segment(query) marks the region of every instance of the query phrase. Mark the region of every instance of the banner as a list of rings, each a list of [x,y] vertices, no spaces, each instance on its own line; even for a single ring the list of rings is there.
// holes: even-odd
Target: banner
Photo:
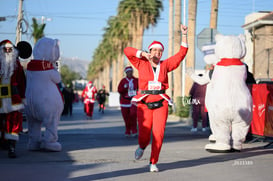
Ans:
[[[264,132],[264,136],[269,137],[273,137],[273,85],[267,85],[267,88],[269,91],[267,102],[266,111],[266,116]]]
[[[253,135],[264,136],[273,137],[273,85],[271,84],[253,84],[251,90],[253,102],[253,118],[250,127],[250,131]]]

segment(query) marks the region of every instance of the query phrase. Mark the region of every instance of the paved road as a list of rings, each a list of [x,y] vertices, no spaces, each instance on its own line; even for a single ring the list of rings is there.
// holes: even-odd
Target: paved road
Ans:
[[[164,142],[160,156],[158,166],[161,172],[155,173],[150,173],[148,165],[151,146],[146,148],[143,158],[138,161],[134,161],[134,152],[137,147],[137,138],[124,138],[124,125],[119,108],[107,108],[104,114],[99,113],[96,106],[93,120],[87,119],[83,113],[83,108],[81,103],[74,106],[74,115],[71,117],[62,117],[59,128],[59,139],[63,146],[63,152],[30,152],[26,150],[27,138],[27,134],[21,134],[17,149],[18,159],[8,159],[6,151],[0,149],[0,181],[79,181],[102,180],[110,180],[143,181],[150,180],[175,181],[179,180],[198,181],[219,181],[243,181],[241,180],[254,181],[260,180],[267,181],[271,181],[273,177],[273,163],[272,158],[273,148],[271,147],[264,149],[265,142],[256,142],[249,144],[244,144],[244,151],[240,153],[220,154],[215,154],[209,153],[204,150],[204,145],[208,143],[207,138],[209,134],[200,132],[194,134],[190,132],[190,126],[184,121],[177,121],[174,117],[170,117],[167,124]],[[26,128],[26,122],[23,127]]]

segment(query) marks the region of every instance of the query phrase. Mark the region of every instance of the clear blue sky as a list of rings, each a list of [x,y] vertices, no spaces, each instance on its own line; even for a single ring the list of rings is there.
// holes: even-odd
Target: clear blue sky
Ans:
[[[60,39],[62,56],[67,57],[73,57],[88,61],[92,61],[92,56],[94,51],[102,39],[103,30],[107,25],[108,17],[117,15],[117,8],[120,0],[24,0],[24,17],[31,26],[33,17],[37,18],[40,22],[43,15],[46,19],[45,35],[52,38]],[[245,16],[253,12],[262,11],[273,11],[273,0],[219,0],[218,31],[223,34],[236,34],[244,33],[244,30],[240,27],[244,24]],[[0,17],[7,17],[8,20],[0,22],[0,41],[4,39],[9,39],[15,43],[15,37],[18,8],[18,0],[0,0]],[[162,42],[167,50],[168,38],[168,20],[169,0],[163,0],[164,9],[161,14],[160,20],[156,26],[146,31],[144,35],[143,50],[154,40],[158,40]],[[197,13],[197,24],[196,35],[204,28],[209,27],[210,11],[210,4],[211,0],[198,0]],[[197,48],[197,53],[196,68],[202,68],[204,64],[200,57],[201,52]],[[28,35],[23,35],[22,40],[33,42],[30,35],[31,28],[28,31]],[[164,51],[163,58],[167,58],[167,51]],[[188,10],[188,6],[186,4],[186,14]]]

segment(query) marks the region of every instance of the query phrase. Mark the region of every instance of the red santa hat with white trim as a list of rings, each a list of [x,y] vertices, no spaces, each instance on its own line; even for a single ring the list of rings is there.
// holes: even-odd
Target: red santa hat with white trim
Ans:
[[[13,46],[12,42],[9,40],[4,40],[0,42],[0,46],[3,47],[8,48],[12,48]]]
[[[149,45],[148,49],[151,50],[153,48],[159,48],[163,50],[164,52],[164,47],[162,43],[158,41],[154,41]]]

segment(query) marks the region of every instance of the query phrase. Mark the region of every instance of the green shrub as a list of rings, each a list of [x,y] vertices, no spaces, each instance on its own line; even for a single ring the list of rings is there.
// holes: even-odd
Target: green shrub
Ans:
[[[169,115],[173,114],[173,107],[170,105],[168,105],[168,113]]]
[[[180,117],[185,118],[189,117],[190,109],[191,106],[190,101],[190,97],[187,96],[183,97],[180,96],[176,98],[176,106],[175,115]]]

